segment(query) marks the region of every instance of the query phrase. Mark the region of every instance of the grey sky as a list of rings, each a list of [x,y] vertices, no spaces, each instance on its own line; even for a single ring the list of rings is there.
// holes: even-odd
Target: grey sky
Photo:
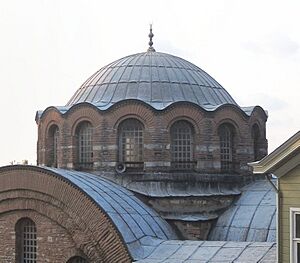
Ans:
[[[299,102],[300,98],[300,15],[300,1],[237,0],[191,1],[145,1],[53,0],[12,0],[0,2],[0,29],[1,35],[0,50],[1,116],[2,120],[0,142],[0,165],[4,165],[13,160],[19,161],[28,159],[35,164],[36,154],[37,129],[34,119],[36,110],[43,109],[52,105],[64,105],[80,85],[92,74],[103,66],[121,57],[147,50],[149,22],[153,22],[154,44],[155,50],[179,56],[195,64],[210,74],[226,89],[241,106],[260,105],[269,112],[267,131],[270,152],[300,128]]]

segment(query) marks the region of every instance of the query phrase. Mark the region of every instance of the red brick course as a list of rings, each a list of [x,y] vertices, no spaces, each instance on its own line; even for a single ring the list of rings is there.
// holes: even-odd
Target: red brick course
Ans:
[[[37,167],[25,168],[15,167],[11,166],[0,170],[0,183],[1,187],[0,198],[0,237],[2,241],[0,243],[0,262],[15,262],[15,225],[18,220],[22,218],[27,217],[35,222],[37,229],[38,255],[37,262],[42,262],[61,263],[76,255],[87,257],[92,262],[131,262],[127,249],[123,243],[122,239],[113,224],[103,211],[90,199],[78,189],[71,184],[61,180],[60,178],[50,173],[46,173]]]
[[[232,105],[225,105],[212,112],[207,112],[197,106],[190,103],[176,103],[161,111],[155,110],[142,102],[134,101],[123,101],[102,112],[88,103],[79,104],[73,107],[65,114],[58,114],[56,108],[50,108],[37,120],[39,130],[38,147],[38,164],[49,165],[49,145],[48,132],[52,124],[56,124],[60,130],[60,136],[58,148],[58,166],[62,168],[75,168],[77,157],[75,130],[80,121],[89,121],[93,127],[93,155],[94,169],[107,169],[114,170],[115,163],[118,162],[118,127],[122,121],[128,118],[136,118],[144,124],[144,162],[164,162],[166,167],[145,166],[145,171],[166,170],[171,168],[166,164],[171,162],[170,147],[170,128],[175,121],[186,120],[192,124],[194,132],[194,158],[197,163],[197,172],[220,173],[220,146],[218,132],[220,125],[224,123],[230,123],[235,129],[235,158],[238,162],[239,169],[236,171],[242,174],[250,174],[247,163],[254,160],[252,129],[253,125],[258,124],[260,135],[258,144],[261,157],[267,154],[266,125],[267,116],[260,107],[256,107],[249,117],[237,107]]]

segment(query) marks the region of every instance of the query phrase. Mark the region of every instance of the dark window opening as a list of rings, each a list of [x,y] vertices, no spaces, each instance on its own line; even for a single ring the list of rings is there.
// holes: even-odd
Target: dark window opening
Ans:
[[[77,129],[76,135],[77,139],[77,155],[78,155],[77,159],[76,168],[80,170],[83,169],[92,169],[93,167],[93,159],[92,138],[92,125],[88,122],[82,122]]]
[[[229,127],[231,126],[226,124],[221,126],[219,130],[220,147],[220,151],[221,171],[224,172],[233,172],[235,169],[233,154],[234,150],[234,136],[232,127]]]
[[[193,131],[191,126],[188,122],[184,121],[178,121],[173,124],[170,131],[171,135],[171,153],[172,163],[171,161],[172,168],[180,170],[192,169],[195,166],[194,155]]]
[[[16,225],[16,262],[29,263],[36,263],[37,261],[37,233],[36,226],[34,222],[28,218],[24,218],[19,220]]]
[[[252,131],[253,147],[254,157],[254,161],[257,161],[261,159],[260,157],[259,150],[259,143],[260,133],[259,128],[257,124],[255,124],[254,126],[253,124]]]
[[[143,169],[144,165],[143,158],[143,136],[144,131],[143,126],[138,120],[133,119],[129,119],[121,123],[119,130],[119,162],[124,163],[126,168],[133,169]]]
[[[55,125],[53,125],[49,130],[49,151],[49,157],[48,164],[46,165],[53,167],[57,167],[58,159],[58,150],[59,132],[59,128]]]

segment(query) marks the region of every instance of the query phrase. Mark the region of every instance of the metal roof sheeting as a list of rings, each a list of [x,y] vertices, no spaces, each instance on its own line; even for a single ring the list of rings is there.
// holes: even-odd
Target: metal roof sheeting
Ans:
[[[226,90],[215,80],[203,70],[191,63],[183,59],[169,54],[157,52],[146,52],[132,55],[122,58],[102,68],[88,79],[76,92],[67,104],[69,106],[84,102],[90,103],[100,108],[106,109],[118,102],[129,99],[136,99],[144,102],[159,110],[163,109],[175,102],[184,101],[195,103],[205,109],[208,109],[225,104],[237,104]]]
[[[215,226],[211,232],[209,238],[211,240],[241,241],[260,242],[276,242],[276,194],[268,181],[257,181],[244,187],[242,195],[233,205],[220,216]]]
[[[276,244],[271,242],[233,242],[211,241],[179,241],[172,240],[161,242],[151,254],[145,259],[137,261],[137,263],[159,263],[163,262],[174,263],[218,263],[222,262],[227,263],[251,263],[255,262],[264,263],[272,263],[276,262]]]
[[[126,188],[137,193],[153,197],[191,197],[220,196],[237,195],[241,194],[239,187],[231,182],[229,183],[221,182],[207,182],[195,181],[193,185],[186,184],[180,180],[176,181],[156,181],[135,181],[129,182],[126,186]]]
[[[64,179],[72,183],[88,196],[107,214],[121,234],[126,244],[131,255],[135,260],[145,258],[156,246],[159,239],[161,241],[169,239],[176,239],[177,237],[167,222],[160,217],[154,210],[147,206],[134,196],[131,192],[116,184],[99,176],[88,173],[47,167],[43,167],[44,169],[52,172]]]

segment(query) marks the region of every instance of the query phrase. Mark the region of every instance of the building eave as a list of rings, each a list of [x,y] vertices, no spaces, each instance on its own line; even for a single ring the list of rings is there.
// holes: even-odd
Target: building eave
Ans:
[[[253,173],[255,174],[259,174],[272,173],[281,165],[289,161],[300,149],[300,131],[299,131],[277,148],[271,153],[259,161],[247,164],[253,168]]]

